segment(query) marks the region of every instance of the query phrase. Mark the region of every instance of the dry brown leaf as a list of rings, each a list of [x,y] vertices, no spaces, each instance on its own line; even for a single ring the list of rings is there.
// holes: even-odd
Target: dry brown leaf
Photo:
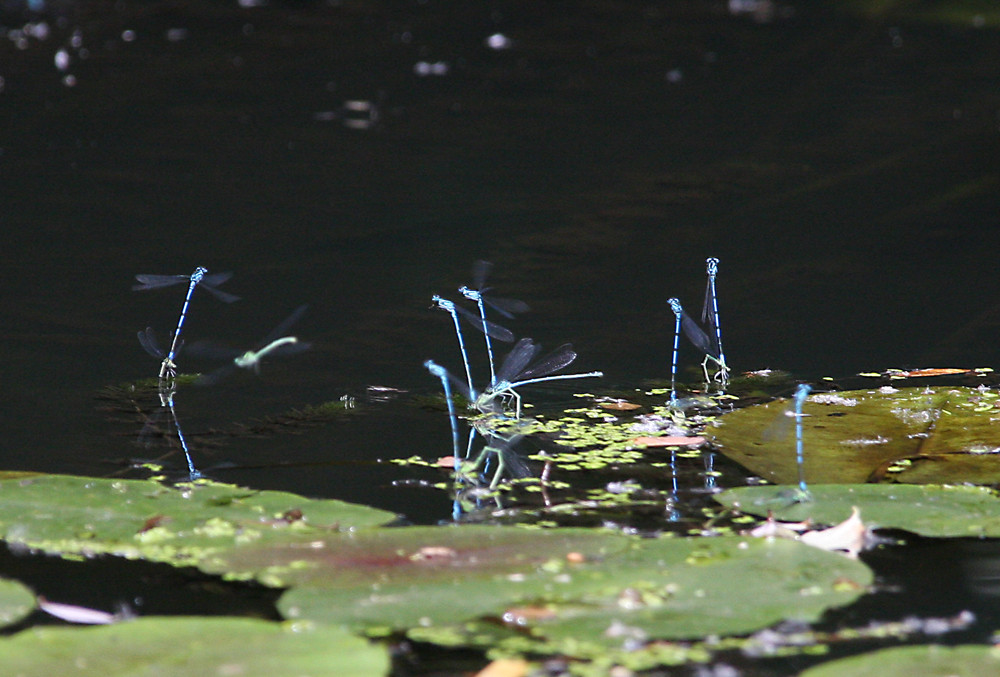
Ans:
[[[706,439],[700,436],[693,436],[689,437],[683,436],[671,436],[655,437],[645,436],[632,439],[631,444],[644,445],[648,447],[690,446],[699,446],[705,443]]]
[[[804,543],[827,550],[845,551],[851,558],[856,558],[864,546],[866,528],[860,517],[860,510],[856,507],[852,507],[852,515],[841,523],[827,529],[804,533],[800,538]]]
[[[811,525],[811,520],[799,522],[782,522],[775,519],[770,513],[766,521],[746,533],[751,536],[762,538],[778,537],[783,538],[798,538],[800,534],[808,529]]]
[[[625,401],[605,401],[598,403],[598,406],[605,409],[619,411],[629,411],[641,408],[642,405],[637,404]]]
[[[523,659],[499,659],[493,661],[482,670],[476,674],[476,677],[522,677],[528,673],[529,663]]]
[[[926,368],[924,369],[920,369],[901,372],[899,375],[907,377],[925,377],[969,373],[970,369],[954,368]]]

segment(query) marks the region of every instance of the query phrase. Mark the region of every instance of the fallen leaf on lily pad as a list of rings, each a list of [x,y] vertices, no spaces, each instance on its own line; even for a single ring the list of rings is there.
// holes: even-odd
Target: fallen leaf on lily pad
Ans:
[[[790,501],[790,487],[774,486],[743,487],[728,490],[714,496],[715,500],[746,513],[762,516],[772,514],[779,519],[791,521],[811,520],[821,524],[838,524],[856,505],[865,516],[866,524],[871,528],[895,528],[926,536],[939,537],[1000,537],[1000,500],[995,491],[986,488],[967,486],[936,486],[859,484],[855,485],[818,485],[809,487],[811,501]]]
[[[766,521],[760,524],[748,531],[744,532],[748,535],[759,538],[789,538],[796,539],[804,532],[808,531],[813,525],[812,521],[808,520],[797,522],[786,522],[780,521],[774,518],[773,514],[769,513]]]
[[[860,513],[857,507],[852,507],[851,516],[841,523],[824,530],[808,531],[801,535],[800,540],[810,545],[831,551],[843,551],[855,559],[864,547],[867,530],[860,517]]]
[[[747,532],[750,536],[766,538],[788,538],[801,541],[812,546],[831,551],[844,551],[851,557],[855,558],[864,547],[867,530],[860,518],[860,514],[857,508],[853,508],[850,517],[840,524],[825,529],[811,530],[813,524],[811,520],[796,522],[784,522],[777,520],[769,513],[767,521]]]

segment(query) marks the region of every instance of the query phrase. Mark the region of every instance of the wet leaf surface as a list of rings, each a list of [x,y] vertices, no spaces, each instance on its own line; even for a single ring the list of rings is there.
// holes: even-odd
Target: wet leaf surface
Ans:
[[[901,529],[926,536],[947,537],[1000,537],[1000,499],[993,490],[978,487],[960,486],[868,485],[816,485],[810,487],[812,501],[792,502],[789,498],[792,487],[761,486],[730,489],[717,495],[715,499],[724,505],[762,517],[772,513],[775,518],[785,521],[798,521],[810,519],[820,524],[835,524],[849,518],[853,507],[858,507],[864,524],[872,527]]]
[[[29,614],[35,608],[35,596],[28,588],[16,581],[0,578],[0,626],[10,625],[17,622]]]
[[[318,534],[384,524],[395,517],[392,513],[335,500],[313,500],[285,492],[260,491],[206,481],[170,487],[151,480],[112,480],[53,475],[38,476],[0,481],[0,532],[6,541],[55,554],[80,557],[109,554],[179,565],[194,565],[220,551],[250,543],[304,542]]]
[[[860,483],[891,479],[899,482],[922,483],[933,477],[935,483],[952,482],[992,483],[1000,476],[1000,430],[993,421],[1000,416],[998,393],[983,389],[955,387],[892,389],[888,388],[810,395],[803,407],[804,472],[810,485],[821,483]],[[724,454],[772,483],[787,484],[797,481],[794,429],[784,436],[772,434],[789,402],[778,400],[767,404],[745,408],[724,416],[704,433],[719,446]]]
[[[1000,673],[1000,650],[990,646],[953,646],[926,645],[891,648],[828,662],[804,671],[799,677],[839,677],[846,674],[855,677],[912,677],[916,675],[923,677],[978,677]]]
[[[282,624],[250,619],[220,618],[150,617],[119,624],[84,628],[66,627],[37,627],[0,640],[4,674],[26,677],[74,674],[107,677],[169,674],[173,676],[237,675],[241,677],[285,675],[325,675],[364,676],[386,674],[390,665],[386,650],[335,626],[310,626],[306,624]]]
[[[270,565],[292,589],[283,596],[278,607],[289,617],[385,628],[448,626],[482,617],[501,618],[542,641],[555,642],[571,654],[573,643],[614,648],[649,638],[682,638],[743,633],[786,619],[814,621],[824,609],[852,602],[873,580],[866,565],[798,542],[734,537],[637,539],[586,530],[533,531],[513,528],[464,527],[450,530],[420,528],[381,530],[345,539],[328,539],[309,552],[240,550],[231,568],[242,570]],[[436,542],[449,543],[442,555],[422,557],[421,552]]]

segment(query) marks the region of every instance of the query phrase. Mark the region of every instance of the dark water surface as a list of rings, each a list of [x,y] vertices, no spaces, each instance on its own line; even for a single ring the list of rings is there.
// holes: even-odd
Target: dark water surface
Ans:
[[[184,335],[248,347],[302,302],[312,306],[296,330],[314,351],[207,389],[181,391],[176,404],[198,464],[243,466],[209,473],[218,479],[376,504],[427,522],[448,517],[448,505],[390,485],[407,471],[370,460],[449,452],[447,422],[439,411],[368,399],[369,384],[431,394],[439,387],[421,365],[427,357],[461,371],[449,318],[428,306],[434,292],[456,300],[476,258],[492,260],[497,293],[526,300],[534,310],[510,326],[550,347],[572,340],[581,370],[602,369],[609,389],[668,376],[672,325],[668,295],[700,309],[706,255],[721,258],[719,289],[728,359],[736,371],[780,367],[805,378],[903,366],[981,366],[995,364],[1000,280],[994,273],[1000,235],[1000,41],[991,29],[862,21],[813,2],[784,4],[770,22],[730,12],[722,1],[553,3],[500,1],[485,3],[395,2],[280,3],[242,8],[235,3],[77,3],[34,18],[16,8],[1,17],[9,39],[0,42],[0,189],[3,437],[0,468],[108,475],[130,459],[161,454],[135,444],[143,421],[121,400],[101,399],[102,389],[154,375],[158,366],[137,344],[135,331],[151,325],[164,337],[175,324],[184,289],[132,293],[135,273],[189,273],[197,265],[236,272],[223,288],[244,298],[231,306],[196,292]],[[357,398],[358,408],[342,420],[245,437],[241,425],[346,395]],[[15,33],[29,19],[48,22],[44,40]],[[477,335],[470,338],[479,379],[486,373]],[[503,50],[486,44],[495,33],[511,41]]]

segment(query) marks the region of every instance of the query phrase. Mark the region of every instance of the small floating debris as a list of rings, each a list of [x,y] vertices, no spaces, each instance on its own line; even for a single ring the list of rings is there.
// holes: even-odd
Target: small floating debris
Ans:
[[[485,46],[491,49],[498,51],[509,49],[513,46],[513,41],[502,33],[494,33],[486,38],[484,41]]]
[[[103,611],[85,607],[48,601],[45,597],[38,596],[38,605],[41,610],[52,616],[71,623],[95,625],[110,624],[120,619],[117,615]]]
[[[435,62],[419,61],[413,65],[413,70],[416,75],[421,77],[434,76],[446,76],[450,71],[450,66],[447,62],[441,61]]]

